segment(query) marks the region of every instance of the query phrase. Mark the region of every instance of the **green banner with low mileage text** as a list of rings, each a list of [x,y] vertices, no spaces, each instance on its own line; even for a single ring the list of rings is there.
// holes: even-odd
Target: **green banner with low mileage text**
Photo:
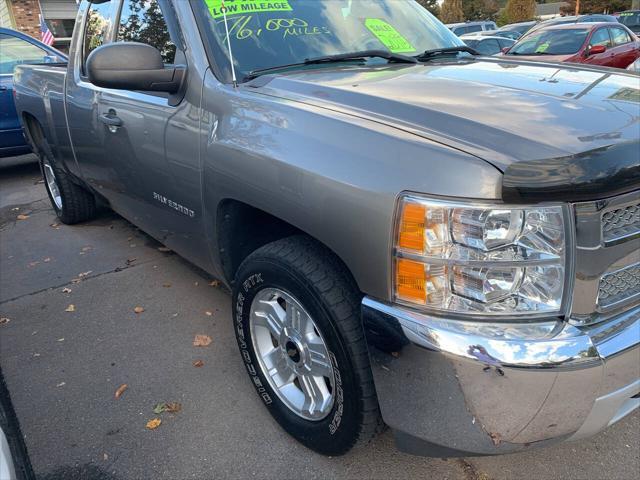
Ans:
[[[271,11],[293,11],[288,0],[205,0],[211,14],[213,18],[219,18],[224,16],[223,8],[226,8],[226,15],[250,14]]]

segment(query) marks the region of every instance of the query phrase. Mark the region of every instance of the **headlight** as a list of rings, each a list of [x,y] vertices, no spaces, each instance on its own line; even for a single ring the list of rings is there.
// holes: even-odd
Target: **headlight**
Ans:
[[[566,207],[558,205],[530,207],[476,204],[435,200],[405,194],[399,203],[394,255],[394,300],[435,311],[469,315],[479,315],[562,314],[565,287],[566,257]]]

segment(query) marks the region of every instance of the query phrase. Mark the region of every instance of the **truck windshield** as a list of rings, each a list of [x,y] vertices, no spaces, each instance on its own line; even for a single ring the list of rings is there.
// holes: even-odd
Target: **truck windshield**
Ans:
[[[214,44],[212,49],[218,66],[227,76],[230,68],[223,8],[226,8],[227,23],[237,76],[240,80],[252,71],[300,63],[311,58],[369,50],[384,50],[405,55],[418,55],[428,50],[464,45],[459,39],[425,9],[412,1],[380,0],[201,0],[195,3],[198,16],[206,19],[206,37]],[[373,58],[371,62],[387,62],[383,59]]]

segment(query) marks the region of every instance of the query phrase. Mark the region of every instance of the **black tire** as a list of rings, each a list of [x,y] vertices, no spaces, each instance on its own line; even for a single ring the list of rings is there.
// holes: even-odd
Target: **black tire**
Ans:
[[[235,279],[233,291],[234,319],[237,341],[250,377],[270,413],[287,432],[310,449],[326,455],[342,455],[354,447],[368,443],[382,424],[360,317],[361,295],[346,268],[329,252],[316,242],[306,236],[293,236],[269,244],[252,253],[240,266]],[[252,302],[257,293],[266,288],[277,288],[295,297],[310,315],[326,344],[331,360],[336,381],[333,407],[324,419],[315,421],[304,419],[291,410],[271,387],[261,368],[252,341],[249,320]]]
[[[71,225],[89,220],[95,217],[97,212],[95,196],[87,190],[72,181],[71,175],[58,165],[50,148],[45,139],[38,143],[37,150],[46,190],[56,214],[62,223]],[[55,176],[55,181],[60,195],[61,205],[57,205],[45,174],[45,170],[49,165],[53,171]]]

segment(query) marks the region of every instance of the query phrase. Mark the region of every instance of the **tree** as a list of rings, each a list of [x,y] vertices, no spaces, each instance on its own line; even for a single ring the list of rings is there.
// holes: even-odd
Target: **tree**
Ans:
[[[417,0],[417,2],[435,16],[439,16],[440,12],[440,7],[438,1],[439,0]]]
[[[536,4],[535,0],[509,0],[505,8],[506,10],[506,15],[510,23],[520,22],[532,20],[535,18],[536,10]]]
[[[464,13],[462,6],[462,0],[444,0],[441,6],[440,19],[443,23],[452,23],[461,22],[465,20]]]
[[[626,10],[631,8],[632,4],[632,0],[581,0],[580,5],[580,14],[597,13],[612,13]],[[576,0],[567,0],[568,5],[561,8],[562,13],[569,15],[574,15],[576,7]]]
[[[466,0],[462,3],[464,15],[466,20],[494,20],[499,9],[499,6],[497,0]]]

